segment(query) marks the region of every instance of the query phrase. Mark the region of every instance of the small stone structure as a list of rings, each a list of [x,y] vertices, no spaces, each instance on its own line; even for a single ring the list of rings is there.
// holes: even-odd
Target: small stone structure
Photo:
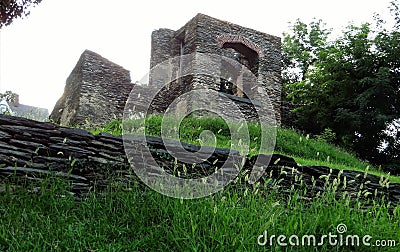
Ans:
[[[277,125],[281,123],[280,107],[281,85],[281,43],[280,38],[201,14],[198,14],[179,30],[160,29],[152,32],[151,68],[167,60],[174,58],[182,59],[183,55],[204,54],[215,55],[235,62],[253,76],[248,77],[238,73],[234,78],[242,78],[241,86],[232,84],[237,81],[222,78],[216,79],[205,74],[194,74],[179,78],[173,78],[174,74],[180,73],[179,64],[182,65],[182,61],[173,69],[174,73],[168,73],[171,81],[155,96],[150,107],[150,113],[165,112],[169,105],[178,97],[192,90],[204,88],[218,92],[219,96],[214,99],[195,96],[193,100],[211,104],[230,116],[238,114],[228,110],[227,101],[234,102],[247,119],[264,118],[256,114],[257,107],[266,100],[270,101],[268,108],[263,110],[267,112],[267,120],[272,114]],[[53,121],[62,125],[71,125],[84,124],[88,119],[91,124],[97,125],[108,122],[114,118],[121,118],[123,114],[125,105],[131,90],[135,86],[134,90],[142,100],[135,98],[131,105],[137,107],[143,104],[144,95],[148,95],[153,92],[151,86],[156,86],[157,77],[150,71],[150,82],[148,88],[132,84],[128,71],[93,52],[86,50],[82,55],[74,69],[67,80],[63,96],[58,100],[50,117]],[[196,60],[191,68],[198,72],[215,67]],[[192,103],[187,102],[177,105],[184,115],[194,107]],[[255,85],[251,86],[246,84],[250,78]],[[255,94],[248,98],[248,93]]]
[[[114,118],[121,118],[129,94],[133,86],[131,80],[129,71],[120,66],[89,50],[85,50],[67,80],[63,96],[57,102],[50,116],[53,121],[62,125],[74,125],[83,124],[88,121],[94,125],[107,123]]]
[[[265,93],[272,104],[276,121],[279,126],[281,119],[280,113],[281,89],[281,42],[280,38],[224,21],[213,18],[203,14],[198,14],[179,30],[161,29],[152,32],[151,68],[172,58],[181,57],[182,59],[175,76],[181,76],[184,65],[182,56],[196,53],[209,54],[221,56],[234,60],[248,68],[255,77],[256,84],[250,87],[244,80],[242,86],[235,85],[222,78],[216,81],[214,77],[203,74],[193,74],[177,80],[171,79],[171,83],[155,100],[155,109],[161,112],[177,97],[186,92],[200,88],[209,88],[224,94],[237,104],[248,119],[257,118],[254,112],[254,106],[261,100],[266,98],[258,93]],[[214,67],[202,62],[196,62],[189,68],[194,68],[198,72],[207,72],[206,68]],[[249,100],[246,96],[254,86],[262,87],[257,94],[251,96],[256,100]],[[150,74],[150,86],[156,81]],[[219,62],[221,66],[225,62]],[[201,97],[196,97],[197,101]]]

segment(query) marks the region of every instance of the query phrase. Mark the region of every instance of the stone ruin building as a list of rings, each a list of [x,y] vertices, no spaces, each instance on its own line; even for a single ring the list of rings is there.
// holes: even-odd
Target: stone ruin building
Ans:
[[[248,68],[256,78],[255,82],[268,96],[272,105],[277,123],[280,124],[281,118],[280,114],[281,80],[281,42],[280,38],[224,21],[213,18],[203,14],[198,14],[180,29],[176,31],[168,29],[159,29],[152,33],[152,46],[150,67],[154,68],[159,64],[172,58],[195,53],[209,54],[222,56],[236,61]],[[257,105],[261,99],[266,99],[261,95],[255,95],[256,100],[248,100],[245,94],[251,92],[244,81],[243,87],[235,86],[225,79],[216,80],[209,76],[198,74],[192,74],[176,81],[171,80],[172,84],[165,88],[165,92],[160,92],[160,96],[155,99],[156,106],[155,110],[165,110],[164,106],[183,93],[198,88],[209,88],[222,93],[237,104],[248,119],[257,118],[251,108]],[[195,62],[189,67],[198,70],[203,68],[202,63],[199,63]],[[150,85],[157,80],[152,80],[150,75]],[[176,72],[182,71],[176,68]],[[223,62],[218,62],[223,66]]]
[[[261,90],[268,95],[277,124],[281,122],[280,100],[281,94],[281,42],[280,38],[224,21],[219,20],[202,14],[198,14],[177,31],[166,29],[159,29],[152,32],[150,69],[172,58],[176,58],[195,53],[219,55],[236,61],[248,68],[255,77],[258,90]],[[116,117],[121,118],[123,113],[125,104],[132,89],[147,92],[144,87],[137,88],[131,81],[128,71],[95,53],[86,50],[82,55],[67,81],[63,96],[58,101],[50,117],[56,122],[65,125],[72,125],[81,124],[88,120],[94,124],[101,124],[109,121]],[[203,75],[192,74],[178,79],[171,78],[171,82],[156,96],[150,109],[154,112],[163,112],[173,100],[183,93],[201,87],[206,87],[221,93],[235,102],[250,120],[254,115],[254,107],[260,102],[256,99],[263,99],[262,95],[251,101],[242,90],[246,90],[246,86],[234,87],[230,81],[224,79],[216,80]],[[158,79],[150,73],[150,87]],[[182,110],[190,110],[188,103]],[[190,67],[201,67],[199,64]],[[137,105],[142,101],[137,100]],[[175,69],[177,73],[180,69]]]
[[[118,65],[89,50],[85,50],[82,54],[78,62],[67,79],[63,95],[57,102],[50,116],[51,120],[62,125],[76,125],[89,123],[95,125],[100,125],[106,123],[115,118],[121,118],[127,98],[133,87],[131,80],[129,71]]]

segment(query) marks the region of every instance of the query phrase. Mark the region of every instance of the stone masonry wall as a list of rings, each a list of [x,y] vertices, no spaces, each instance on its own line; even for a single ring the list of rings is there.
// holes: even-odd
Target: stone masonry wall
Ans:
[[[218,98],[211,102],[208,96],[199,96],[191,97],[190,101],[198,102],[198,104],[209,104],[228,115],[241,115],[230,110],[232,105],[229,99],[238,105],[247,119],[258,118],[266,122],[273,114],[279,126],[281,122],[280,98],[281,92],[281,67],[280,38],[234,24],[216,19],[202,14],[198,14],[179,30],[161,29],[154,31],[152,35],[151,68],[164,61],[174,57],[180,62],[182,55],[189,55],[193,53],[204,53],[228,57],[232,61],[238,60],[238,53],[244,62],[240,62],[249,68],[256,77],[250,81],[257,89],[245,84],[250,82],[248,76],[240,75],[244,84],[227,100]],[[134,85],[131,81],[129,71],[93,52],[85,50],[67,80],[64,93],[56,104],[49,118],[62,125],[76,125],[89,123],[93,125],[100,125],[106,123],[115,118],[121,118],[124,110],[127,99]],[[150,72],[150,86],[161,81],[168,80],[168,85],[154,98],[149,112],[163,112],[174,99],[189,91],[206,87],[223,93],[220,88],[220,80],[207,73],[211,71],[221,75],[221,65],[226,64],[220,60],[209,62],[196,56],[189,68],[193,70],[192,74],[179,80],[179,74],[185,71],[185,64],[175,64],[173,69],[167,71],[161,70],[155,75]],[[197,105],[190,102],[185,102],[179,105],[180,111],[191,111]],[[252,92],[252,101],[243,96],[243,92]],[[259,105],[269,99],[273,105],[267,107]],[[151,88],[146,91],[140,89],[143,94],[152,95]],[[255,113],[256,108],[264,110],[261,116]]]
[[[64,93],[56,104],[50,117],[53,121],[62,125],[72,125],[85,124],[87,120],[94,125],[99,125],[110,121],[115,118],[122,118],[122,114],[129,94],[133,86],[131,82],[129,71],[118,65],[89,50],[85,50],[81,56],[77,64],[71,73],[66,82]]]
[[[264,99],[267,95],[272,104],[277,124],[279,125],[281,121],[280,111],[281,85],[281,42],[280,38],[224,21],[219,20],[202,14],[198,14],[171,36],[171,30],[161,29],[153,32],[152,41],[152,54],[151,67],[167,59],[164,57],[160,57],[160,51],[164,51],[163,56],[176,57],[181,55],[180,45],[183,44],[183,54],[200,53],[206,53],[219,55],[232,58],[232,48],[241,53],[249,55],[250,60],[255,65],[251,70],[257,77],[257,83],[260,87],[258,94],[256,94],[256,102]],[[204,74],[199,74],[192,77],[192,82],[188,85],[193,89],[205,87],[218,90],[220,85],[211,77]],[[193,67],[200,73],[207,72],[207,68],[217,67],[204,64],[200,62]],[[238,105],[244,108],[249,106],[240,103],[237,99],[235,101]],[[254,114],[249,111],[244,114]],[[219,105],[224,108],[224,103]]]
[[[150,68],[152,68],[158,64],[164,62],[162,61],[168,60],[171,56],[171,49],[172,51],[171,45],[174,35],[175,31],[168,29],[160,29],[152,32],[151,39],[151,46],[152,50],[150,62]]]

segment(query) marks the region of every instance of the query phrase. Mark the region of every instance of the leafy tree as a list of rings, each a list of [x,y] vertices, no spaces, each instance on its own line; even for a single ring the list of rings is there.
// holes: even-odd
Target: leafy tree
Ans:
[[[292,26],[292,34],[284,33],[284,40],[282,45],[284,70],[283,73],[285,82],[292,83],[304,80],[306,73],[318,58],[319,53],[323,50],[326,44],[330,32],[331,31],[325,28],[325,24],[322,23],[322,20],[314,20],[308,25],[297,19]]]
[[[392,13],[395,19],[395,26],[390,30],[383,29],[382,20],[377,20],[376,31],[368,23],[358,26],[350,25],[339,38],[332,42],[320,39],[321,46],[314,50],[311,42],[302,39],[304,32],[312,29],[315,24],[311,24],[305,28],[304,25],[294,26],[294,37],[285,37],[283,49],[288,56],[284,59],[290,59],[294,62],[293,66],[298,67],[302,76],[288,85],[288,93],[287,98],[303,106],[298,109],[299,122],[308,132],[317,134],[328,128],[332,129],[336,135],[339,143],[355,150],[359,156],[375,163],[387,162],[392,154],[398,150],[396,146],[397,141],[385,131],[399,117],[400,107],[400,61],[398,56],[400,52],[399,41],[400,13],[397,2],[393,2],[391,6]],[[386,149],[380,148],[382,142],[386,142]],[[306,46],[296,41],[306,41]]]
[[[29,8],[30,6],[34,6],[40,3],[43,0],[1,0],[0,3],[0,29],[4,26],[10,25],[15,18],[21,17],[25,17],[29,15]]]
[[[0,100],[4,99],[8,102],[13,102],[15,97],[17,96],[17,94],[11,91],[7,91],[3,93],[0,93]]]

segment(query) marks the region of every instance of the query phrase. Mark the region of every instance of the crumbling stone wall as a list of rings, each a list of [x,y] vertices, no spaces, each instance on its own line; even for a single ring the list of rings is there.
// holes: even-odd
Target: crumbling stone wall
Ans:
[[[255,97],[259,100],[263,100],[267,94],[271,101],[273,110],[278,126],[281,120],[280,112],[281,90],[281,40],[280,38],[224,21],[219,20],[202,14],[198,14],[185,25],[177,31],[173,31],[169,29],[161,29],[157,30],[152,33],[152,43],[151,68],[164,61],[170,58],[193,53],[206,53],[219,55],[238,60],[237,55],[245,59],[245,64],[253,73],[257,78],[256,82],[265,93],[259,92]],[[199,74],[191,77],[190,83],[177,81],[175,84],[184,83],[186,89],[193,89],[205,87],[220,91],[219,83],[215,81],[212,77],[203,74]],[[249,117],[255,117],[254,113],[248,110],[248,103],[244,102],[240,102],[240,99],[233,99]],[[161,100],[157,103],[170,103],[174,97],[180,96],[177,94],[166,94],[158,97]],[[213,67],[208,65],[202,65],[200,61],[197,65],[193,66],[199,73],[208,71],[202,68],[208,68]],[[216,106],[224,107],[224,104],[216,104]],[[240,93],[235,95],[240,97]]]
[[[87,120],[94,125],[98,125],[106,123],[115,118],[122,118],[122,116],[126,101],[133,86],[131,80],[129,71],[120,66],[89,50],[85,50],[67,80],[64,93],[55,106],[50,116],[53,121],[62,125],[72,125],[85,124]]]

